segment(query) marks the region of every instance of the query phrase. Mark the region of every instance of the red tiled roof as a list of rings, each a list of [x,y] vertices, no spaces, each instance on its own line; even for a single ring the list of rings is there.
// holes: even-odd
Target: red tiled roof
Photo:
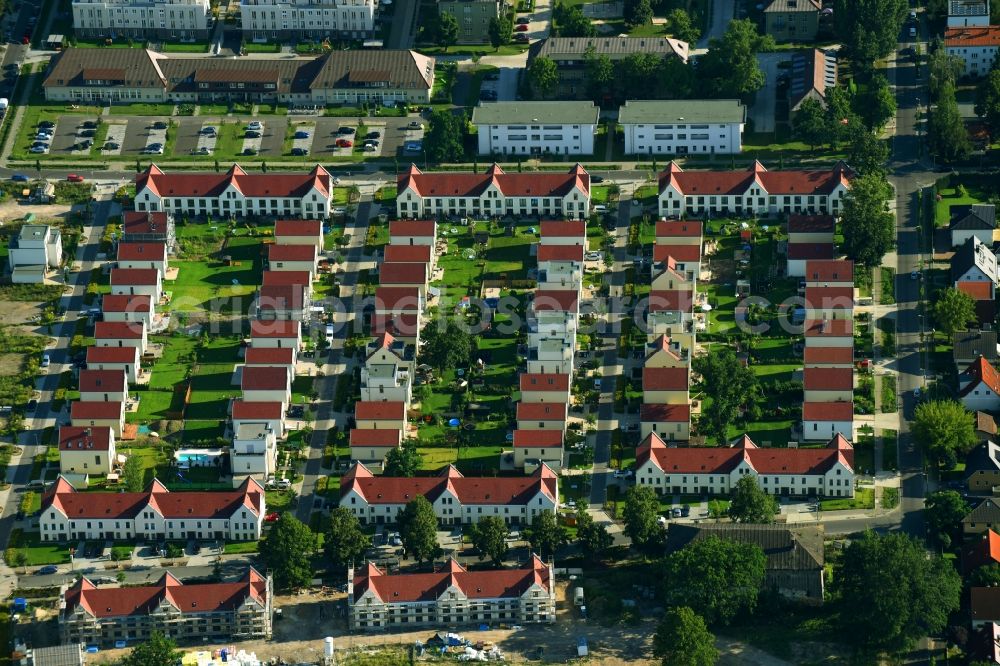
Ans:
[[[549,261],[570,261],[583,262],[584,256],[584,247],[582,244],[568,245],[554,245],[540,244],[537,248],[537,260],[539,263]]]
[[[787,223],[788,234],[799,233],[830,233],[832,243],[832,235],[835,230],[835,218],[830,215],[802,215],[794,214],[788,216]]]
[[[690,404],[659,404],[643,403],[640,408],[640,421],[645,422],[659,423],[666,422],[690,422]]]
[[[246,349],[245,354],[245,365],[278,364],[292,365],[294,356],[294,350],[290,347],[251,347]]]
[[[217,197],[232,185],[245,196],[253,198],[276,197],[302,197],[315,187],[324,197],[330,194],[332,186],[330,174],[322,167],[318,165],[310,172],[303,174],[285,174],[281,173],[249,174],[237,165],[233,165],[225,174],[210,172],[165,173],[152,164],[148,169],[136,176],[136,191],[140,192],[147,188],[160,197]]]
[[[424,263],[405,263],[385,262],[379,268],[379,278],[380,284],[402,284],[409,285],[414,284],[422,286],[426,284],[427,276],[427,265]]]
[[[563,444],[563,434],[561,430],[551,429],[542,429],[532,430],[516,429],[513,434],[513,448],[561,448]]]
[[[806,367],[803,371],[803,385],[805,390],[853,390],[853,368],[821,367]]]
[[[527,504],[541,493],[557,501],[555,475],[548,467],[540,466],[531,476],[505,477],[465,477],[453,466],[449,466],[433,477],[406,477],[374,476],[364,465],[356,464],[350,473],[341,478],[341,496],[352,490],[360,495],[370,504],[405,504],[420,494],[433,503],[442,493],[449,490],[462,504],[499,505],[514,505]]]
[[[566,405],[562,403],[533,403],[517,402],[516,417],[518,421],[524,420],[529,421],[560,421],[562,422],[566,420]]]
[[[788,474],[811,475],[822,474],[839,461],[849,469],[853,469],[851,462],[853,450],[849,443],[840,436],[834,437],[825,448],[757,448],[750,438],[745,436],[733,447],[717,447],[669,448],[657,435],[651,434],[637,448],[636,469],[650,461],[668,474],[681,473],[728,473],[744,460],[759,474]]]
[[[960,378],[963,381],[968,380],[969,383],[959,393],[959,397],[963,397],[967,395],[981,384],[985,385],[989,389],[996,395],[1000,395],[1000,375],[992,365],[984,358],[981,356],[967,367]]]
[[[846,422],[853,421],[854,413],[854,409],[853,402],[841,401],[835,401],[831,402],[803,402],[802,415],[803,420],[812,421],[823,421]]]
[[[322,222],[318,220],[294,219],[285,219],[275,221],[274,238],[289,237],[309,237],[311,240],[319,237],[322,233]]]
[[[251,338],[298,338],[300,333],[300,323],[296,321],[282,320],[267,321],[257,320],[251,320]]]
[[[311,286],[311,279],[309,271],[279,271],[269,270],[262,273],[262,286],[288,286],[292,285]]]
[[[166,243],[158,242],[121,242],[118,247],[117,259],[120,261],[166,261]]]
[[[262,606],[266,606],[267,586],[266,579],[252,568],[241,582],[227,583],[206,583],[185,585],[169,572],[163,574],[157,584],[144,586],[97,588],[86,578],[82,578],[66,591],[66,607],[62,612],[68,615],[74,612],[77,606],[82,607],[89,615],[100,618],[125,617],[147,615],[165,603],[172,606],[183,615],[234,610],[250,599]]]
[[[145,327],[144,322],[115,322],[99,321],[95,323],[94,335],[95,339],[141,339],[143,335]]]
[[[275,310],[282,311],[303,309],[306,304],[305,287],[299,283],[295,285],[265,285],[260,287],[258,295],[258,308],[263,311]]]
[[[996,562],[1000,562],[1000,534],[989,528],[986,533],[979,539],[972,544],[965,547],[962,554],[963,572],[968,573],[977,567]]]
[[[386,263],[396,262],[411,263],[409,262],[429,263],[432,258],[432,245],[396,245],[390,244],[384,248],[384,254],[383,258]]]
[[[124,370],[99,370],[85,369],[80,371],[79,378],[79,390],[82,392],[117,392],[126,390],[127,386],[126,378]]]
[[[372,315],[371,332],[372,336],[378,336],[387,333],[400,337],[415,337],[419,332],[419,318],[417,313],[377,314]]]
[[[506,197],[562,197],[575,188],[589,195],[590,175],[579,165],[575,165],[567,174],[549,173],[506,173],[497,165],[492,165],[482,174],[446,172],[423,173],[413,165],[397,177],[397,193],[409,188],[424,197],[478,197],[492,184]]]
[[[289,386],[289,372],[287,367],[258,366],[244,366],[241,377],[241,387],[242,391],[253,390],[286,390]]]
[[[284,261],[315,261],[317,258],[317,250],[315,244],[270,244],[268,247],[268,259],[271,262]]]
[[[566,312],[576,312],[578,308],[579,294],[576,290],[537,289],[535,292],[532,304],[532,309],[537,312],[547,311]]]
[[[405,404],[401,401],[359,401],[355,403],[355,420],[391,420],[396,421],[405,419]]]
[[[151,309],[151,297],[147,295],[121,295],[107,294],[102,297],[102,311],[106,313],[117,312],[123,312],[127,313],[138,312],[149,312]]]
[[[434,237],[436,230],[436,222],[433,220],[397,220],[389,222],[389,230],[390,240],[405,237]]]
[[[832,259],[835,255],[835,247],[832,241],[828,243],[794,242],[789,242],[787,246],[787,257],[791,260],[815,260]]]
[[[70,403],[72,420],[82,419],[87,420],[105,420],[112,419],[119,420],[123,413],[124,403],[120,402],[90,401],[74,401]]]
[[[113,286],[150,286],[159,284],[159,271],[155,269],[138,269],[112,268],[110,278],[110,284]]]
[[[1000,46],[1000,26],[992,25],[988,26],[974,26],[950,28],[945,29],[944,41],[946,47]]]
[[[853,265],[853,261],[849,260],[814,260],[807,263],[806,267],[805,280],[812,282],[822,282],[826,283],[837,282],[852,284],[854,280]]]
[[[977,301],[985,301],[993,299],[993,286],[991,282],[985,281],[978,282],[974,281],[963,281],[955,283],[956,288],[960,291],[966,294]]]
[[[550,570],[537,556],[533,556],[530,564],[527,568],[478,571],[467,571],[453,559],[445,569],[435,573],[415,573],[386,575],[372,563],[365,569],[360,569],[353,582],[355,601],[370,589],[379,599],[387,603],[398,603],[437,600],[449,586],[455,586],[471,599],[518,598],[533,585],[537,584],[547,592],[550,588]]]
[[[804,351],[804,363],[807,366],[818,365],[853,365],[853,347],[806,347]]]
[[[154,480],[144,492],[78,492],[61,477],[45,494],[42,505],[44,512],[51,506],[60,511],[70,519],[102,519],[133,518],[146,508],[152,508],[165,518],[228,518],[238,509],[245,507],[258,515],[263,500],[264,490],[258,482],[248,477],[238,489],[233,491],[186,491],[170,492],[158,480]]]
[[[673,347],[669,336],[665,335],[659,335],[654,341],[647,343],[645,360],[647,361],[655,354],[662,352],[669,354],[675,359],[680,360],[682,356],[681,352]]]
[[[648,299],[648,308],[650,313],[662,311],[678,311],[688,313],[693,312],[693,293],[689,290],[655,290],[650,292]]]
[[[133,234],[159,234],[166,236],[168,225],[168,215],[164,212],[155,212],[125,211],[123,217],[123,233],[128,235]]]
[[[350,431],[350,446],[394,447],[399,446],[400,440],[400,430],[396,429],[359,429],[355,428]]]
[[[684,195],[741,195],[756,181],[770,195],[804,195],[829,194],[839,184],[848,182],[849,177],[846,168],[840,165],[828,170],[808,170],[768,171],[757,161],[750,169],[731,171],[684,171],[673,162],[659,176],[659,190],[661,194],[669,184]]]
[[[417,287],[394,287],[378,286],[375,291],[375,312],[389,312],[393,313],[405,311],[416,312],[420,310],[421,304],[420,293]]]
[[[822,309],[853,309],[854,303],[854,287],[814,287],[810,286],[805,289],[805,308]]]
[[[133,364],[137,362],[139,352],[138,347],[124,346],[120,347],[114,346],[103,347],[95,346],[90,346],[86,352],[86,361],[88,364],[105,363],[126,363]]]
[[[642,375],[642,386],[643,390],[687,391],[688,387],[688,370],[685,366],[675,368],[643,368]]]
[[[655,262],[661,262],[670,257],[679,262],[689,262],[700,261],[701,255],[701,249],[700,245],[669,244],[656,244],[653,248],[653,258]]]
[[[282,407],[282,403],[278,401],[248,401],[241,399],[234,399],[231,404],[231,416],[233,420],[251,420],[255,419],[276,420],[283,418]]]
[[[703,234],[703,222],[698,220],[669,220],[661,219],[656,222],[655,229],[655,235],[656,239],[673,237],[682,238],[701,238]]]
[[[804,335],[807,337],[853,337],[853,321],[845,319],[840,319],[836,320],[807,320],[804,324]]]
[[[105,451],[109,450],[113,439],[113,433],[110,426],[60,426],[59,431],[58,449],[62,451],[99,450]]]
[[[543,244],[546,238],[555,237],[563,237],[586,238],[586,222],[582,220],[546,220],[540,222],[539,227],[540,231],[539,234]]]
[[[570,378],[568,374],[548,373],[520,373],[519,382],[520,391],[550,391],[565,392],[569,390]]]

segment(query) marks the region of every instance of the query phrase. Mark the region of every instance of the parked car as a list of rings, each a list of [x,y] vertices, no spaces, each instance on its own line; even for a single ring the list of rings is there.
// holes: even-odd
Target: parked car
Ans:
[[[341,135],[352,135],[356,134],[356,128],[349,126],[342,126],[338,128],[337,133]]]
[[[280,514],[276,512],[267,514],[264,518],[265,522],[276,522],[280,518]]]
[[[418,121],[411,121],[407,126],[408,129],[415,130],[421,130],[424,128],[423,124]]]
[[[246,156],[252,156],[257,155],[258,151],[252,148],[249,147],[244,149],[242,154]]]
[[[38,154],[45,153],[49,150],[47,145],[34,145],[29,148],[29,152],[34,154]]]
[[[72,173],[67,176],[67,182],[81,183],[84,182],[85,178],[77,174],[72,174]]]
[[[297,139],[307,139],[311,136],[309,132],[303,130],[295,131],[294,138]]]
[[[163,154],[164,150],[162,144],[150,144],[141,152],[144,154]]]
[[[261,132],[254,130],[247,130],[245,133],[245,138],[261,138]]]
[[[38,403],[37,399],[32,399],[27,402],[26,409],[28,413],[33,413],[37,407]]]
[[[97,129],[97,121],[83,121],[80,126],[84,129]],[[165,129],[167,124],[163,123],[164,127],[162,128]]]
[[[349,148],[353,147],[353,142],[349,140],[345,139],[338,139],[336,142],[336,146],[342,148]]]
[[[94,137],[96,134],[96,130],[92,129],[82,129],[78,135],[82,137]]]
[[[36,574],[45,575],[49,575],[53,574],[58,573],[58,567],[54,565],[46,565],[37,570]]]
[[[530,41],[529,35],[523,33],[519,33],[514,35],[514,41],[521,43],[526,43]]]
[[[526,32],[529,30],[529,26],[526,24],[520,24],[515,27],[515,31],[518,32]]]
[[[114,141],[110,141],[105,143],[104,150],[116,150],[120,149],[120,144]]]
[[[51,360],[49,354],[43,354],[41,360],[41,364],[40,364],[42,368],[48,368],[51,364]]]
[[[28,182],[29,180],[28,176],[21,174],[13,174],[10,179],[15,182]]]
[[[52,121],[42,121],[38,123],[38,127],[41,128],[54,128],[56,124]]]
[[[216,129],[212,126],[206,126],[201,129],[199,133],[208,136],[212,136],[216,134]]]
[[[258,131],[263,129],[263,124],[259,121],[250,121],[246,129]]]
[[[291,152],[291,156],[305,156],[309,154],[308,150],[304,148],[293,148]]]
[[[365,136],[366,139],[380,139],[382,135],[381,136],[381,132],[377,131],[369,131]]]
[[[152,124],[152,128],[158,130],[164,130],[168,128],[168,124],[164,121],[157,121]]]

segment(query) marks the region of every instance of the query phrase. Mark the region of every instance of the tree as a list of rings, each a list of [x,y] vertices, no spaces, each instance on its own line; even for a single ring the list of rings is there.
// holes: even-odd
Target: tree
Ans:
[[[439,372],[449,368],[466,368],[471,361],[471,356],[473,348],[472,335],[463,327],[458,325],[456,321],[449,319],[446,324],[442,326],[440,321],[433,321],[426,326],[421,333],[420,362],[428,364]]]
[[[970,507],[957,491],[950,490],[932,492],[926,499],[924,515],[930,540],[943,548],[949,548],[954,539],[961,537],[961,521],[970,512]]]
[[[854,128],[861,124],[860,119],[854,109],[855,103],[855,97],[848,88],[841,86],[835,86],[826,89],[826,109],[828,126],[830,133],[830,144],[833,149],[840,143],[848,139],[852,134]]]
[[[861,128],[861,130],[855,133],[850,143],[849,154],[849,164],[861,175],[873,174],[884,178],[885,172],[885,166],[889,157],[889,149],[888,144],[866,128]]]
[[[899,532],[881,536],[867,531],[862,538],[853,541],[844,552],[833,578],[838,589],[843,610],[839,616],[847,635],[854,637],[869,648],[894,652],[906,649],[921,637],[937,634],[945,628],[949,614],[959,608],[961,580],[953,565],[936,556],[929,556],[922,544],[908,535]]]
[[[558,548],[567,542],[568,538],[567,530],[563,526],[558,524],[555,514],[549,510],[544,510],[534,516],[529,527],[524,530],[524,535],[534,551],[545,559],[552,558]]]
[[[939,44],[938,48],[931,50],[928,60],[929,80],[929,87],[931,100],[937,100],[945,86],[950,85],[954,87],[963,70],[963,61],[958,57],[947,53],[943,46]]]
[[[653,639],[653,654],[662,661],[663,666],[713,666],[717,661],[719,654],[714,644],[715,637],[708,629],[703,618],[689,607],[681,606],[668,609],[658,627]]]
[[[656,79],[653,86],[656,96],[665,99],[690,99],[695,93],[696,80],[694,68],[679,58],[670,58],[661,59]]]
[[[508,14],[503,13],[499,16],[491,19],[488,30],[490,42],[493,47],[498,50],[502,46],[508,45],[511,42],[513,29],[513,22]]]
[[[864,74],[873,71],[876,61],[889,55],[894,49],[908,11],[908,0],[837,0],[834,8],[835,30],[838,38],[842,40],[855,71]]]
[[[566,37],[591,37],[596,35],[596,29],[591,21],[583,12],[579,5],[568,6],[561,2],[554,8],[554,16],[559,36]]]
[[[972,571],[968,577],[968,583],[969,587],[995,587],[1000,586],[1000,563],[994,562],[979,567]]]
[[[127,492],[142,492],[145,486],[145,470],[139,457],[134,455],[129,455],[123,465],[122,474],[122,481]]]
[[[871,268],[880,264],[884,255],[892,246],[895,237],[894,220],[893,215],[889,212],[887,203],[892,194],[891,187],[882,176],[869,174],[860,176],[854,179],[844,201],[842,220],[844,239],[843,250],[848,257],[864,267]]]
[[[974,111],[985,123],[992,138],[1000,137],[1000,69],[993,68],[977,87]]]
[[[977,443],[972,416],[961,403],[954,400],[937,400],[919,404],[915,410],[912,431],[916,440],[930,458],[946,469],[951,469],[956,464],[958,457],[965,454]]]
[[[419,453],[416,439],[408,438],[398,447],[390,450],[386,456],[383,471],[383,476],[394,477],[413,477],[423,464],[423,456]]]
[[[729,428],[737,419],[741,409],[751,406],[760,391],[756,376],[750,368],[744,366],[737,358],[733,349],[728,346],[717,348],[707,355],[699,356],[694,359],[694,370],[701,375],[706,394],[714,397],[711,405],[702,412],[701,431],[721,444],[727,441]]]
[[[756,607],[760,590],[764,582],[766,559],[760,547],[755,544],[738,542],[712,536],[690,543],[666,557],[664,576],[666,603],[673,606],[688,605],[710,624],[717,622],[727,624],[739,614],[751,614]]]
[[[401,538],[406,552],[420,562],[432,559],[439,551],[436,534],[438,525],[432,504],[423,496],[417,496],[401,509],[397,518]]]
[[[597,55],[595,49],[591,46],[586,51],[584,55],[586,74],[586,84],[588,88],[588,94],[595,102],[600,103],[604,101],[606,96],[610,95],[615,85],[616,77],[614,64],[606,54]]]
[[[774,518],[779,509],[777,500],[758,485],[757,477],[753,475],[746,475],[738,480],[732,491],[729,515],[733,521],[743,523],[758,523],[769,524],[774,522]]]
[[[658,521],[659,502],[653,490],[647,486],[632,486],[625,493],[622,518],[624,523],[624,531],[636,546],[641,548],[653,545],[659,541],[663,535],[663,530]]]
[[[440,13],[437,22],[435,29],[435,42],[447,51],[451,46],[456,44],[458,40],[459,30],[459,25],[457,19],[452,15],[448,13]]]
[[[833,134],[828,121],[825,108],[819,100],[811,97],[803,101],[793,116],[793,131],[796,137],[809,145],[813,149],[825,143],[832,143]]]
[[[181,653],[177,648],[176,643],[161,632],[155,630],[145,641],[137,644],[130,653],[117,662],[119,666],[168,666],[180,661]]]
[[[327,519],[324,534],[323,548],[327,559],[335,568],[342,569],[348,567],[360,559],[364,553],[371,545],[371,538],[363,532],[357,518],[346,507],[335,507]]]
[[[885,126],[887,122],[895,116],[897,109],[896,98],[885,76],[878,74],[873,77],[864,94],[858,96],[859,112],[868,127],[874,130],[879,130]]]
[[[703,85],[703,92],[707,97],[718,98],[738,97],[749,102],[758,89],[763,87],[765,80],[764,74],[760,67],[756,56],[759,51],[774,49],[774,40],[769,36],[760,36],[755,23],[747,19],[731,20],[721,39],[710,40],[708,52],[699,58],[698,69],[698,76]]]
[[[429,126],[424,144],[429,159],[436,162],[452,162],[463,161],[465,156],[463,143],[467,128],[465,112],[454,113],[449,110],[442,110],[433,112],[429,119]]]
[[[479,551],[480,559],[489,557],[495,566],[500,566],[507,554],[509,549],[507,541],[510,532],[506,522],[500,516],[487,516],[482,518],[472,527],[470,535],[473,546]]]
[[[653,19],[653,12],[650,0],[624,0],[623,11],[626,26],[633,27],[647,24]]]
[[[701,30],[692,21],[689,13],[683,9],[679,8],[675,8],[668,13],[667,18],[668,31],[674,38],[691,44],[695,44],[701,36]]]
[[[273,526],[270,533],[259,545],[259,553],[268,568],[272,569],[275,586],[280,589],[296,589],[308,586],[312,578],[313,571],[311,557],[317,545],[317,535],[306,525],[289,513],[284,513]]]
[[[928,136],[931,152],[939,159],[946,162],[958,161],[964,159],[971,153],[972,147],[962,116],[957,104],[954,85],[945,83],[942,87],[937,99],[935,107],[931,109],[928,125]]]
[[[577,542],[583,552],[589,557],[600,558],[607,553],[613,544],[613,538],[604,525],[597,524],[589,513],[587,501],[581,499],[576,501],[575,512],[577,532]]]
[[[557,67],[553,60],[544,56],[539,56],[533,60],[527,71],[528,79],[531,88],[536,95],[543,98],[550,96],[554,93],[558,84],[559,78]]]
[[[938,297],[933,306],[933,314],[936,327],[949,336],[957,330],[963,330],[970,324],[977,320],[974,298],[964,292],[952,287],[940,290]]]

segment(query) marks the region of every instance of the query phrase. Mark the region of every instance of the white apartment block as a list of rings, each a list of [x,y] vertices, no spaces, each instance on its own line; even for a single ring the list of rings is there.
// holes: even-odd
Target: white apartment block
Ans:
[[[945,29],[944,44],[946,53],[961,60],[963,64],[963,74],[972,77],[981,77],[989,73],[997,56],[998,47],[1000,47],[1000,26],[989,25]]]
[[[657,101],[629,100],[620,108],[618,122],[624,131],[625,153],[631,155],[737,154],[742,153],[742,133],[745,125],[746,109],[739,100],[667,100]]]
[[[975,26],[988,26],[990,22],[990,8],[988,0],[950,0],[946,28],[953,28]]]
[[[591,102],[561,101],[549,101],[529,102],[518,101],[514,102],[482,102],[473,110],[472,124],[476,126],[478,134],[478,151],[480,155],[537,155],[546,154],[569,155],[592,155],[594,151],[594,138],[599,118],[600,109]]]
[[[232,449],[230,453],[230,465],[235,484],[242,481],[247,475],[258,479],[266,480],[275,474],[277,462],[277,433],[273,426],[266,422],[241,423],[235,427]]]
[[[334,34],[344,38],[362,39],[371,35],[374,28],[375,0],[241,0],[241,23],[244,36],[247,40],[259,41],[286,40],[292,38],[305,38],[322,39]]]
[[[207,39],[212,28],[210,0],[72,0],[73,23],[75,34],[81,37],[107,37],[111,38],[134,37],[142,39],[157,37],[166,39],[197,40]]]

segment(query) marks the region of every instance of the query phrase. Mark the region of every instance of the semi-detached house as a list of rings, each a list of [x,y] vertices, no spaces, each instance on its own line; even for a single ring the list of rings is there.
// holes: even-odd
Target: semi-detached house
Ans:
[[[116,456],[115,437],[113,429],[108,426],[60,426],[58,444],[60,471],[64,473],[107,475],[112,471]]]
[[[123,322],[144,323],[148,330],[152,327],[155,315],[151,297],[146,295],[123,295],[107,294],[102,297],[101,310],[105,322]]]
[[[89,401],[78,400],[70,402],[70,411],[71,425],[82,427],[97,427],[106,426],[111,428],[116,438],[120,438],[124,429],[125,421],[125,403],[120,401]]]
[[[148,344],[146,326],[144,322],[133,323],[100,321],[95,323],[94,329],[95,347],[134,347],[138,349],[140,354],[145,354]]]
[[[162,296],[162,274],[155,269],[142,269],[112,268],[110,276],[111,295],[142,295],[147,296],[155,303],[159,303]]]
[[[78,492],[61,476],[43,496],[39,524],[42,541],[69,541],[99,539],[132,541],[143,540],[212,539],[234,541],[253,541],[260,539],[265,509],[265,495],[263,487],[250,477],[236,490],[231,492],[170,491],[156,478],[144,492]]]
[[[275,244],[280,245],[292,245],[311,244],[316,247],[317,253],[321,253],[324,248],[324,240],[322,226],[322,221],[314,219],[280,219],[275,222],[274,236]]]
[[[164,276],[168,267],[168,262],[166,244],[161,242],[123,242],[118,245],[117,258],[117,264],[119,268],[135,268],[156,269]]]
[[[389,230],[391,245],[410,246],[418,245],[430,247],[434,245],[437,233],[437,220],[409,219],[389,221]],[[386,262],[391,260],[387,255]]]
[[[465,477],[453,466],[445,467],[438,475],[427,477],[398,477],[376,476],[363,464],[357,463],[341,478],[339,506],[347,509],[363,524],[393,524],[406,504],[417,496],[424,496],[431,504],[440,524],[445,525],[475,524],[485,516],[499,517],[511,525],[530,524],[535,516],[546,511],[554,512],[558,504],[558,478],[555,472],[544,464],[529,476],[507,477]]]
[[[128,382],[132,384],[138,383],[140,372],[140,366],[139,362],[140,352],[138,346],[90,346],[86,352],[86,363],[88,369],[97,370],[104,370],[125,371]]]
[[[279,401],[248,401],[244,399],[234,399],[230,406],[230,415],[233,433],[238,431],[243,425],[253,423],[262,423],[275,433],[276,438],[281,439],[285,436],[284,421],[284,404]]]
[[[483,174],[442,172],[423,173],[413,164],[397,178],[397,215],[401,218],[420,218],[453,215],[495,218],[506,216],[553,216],[571,219],[580,219],[588,216],[590,209],[590,176],[581,165],[574,165],[567,174],[549,173],[506,173],[494,163]]]
[[[78,383],[80,395],[79,399],[84,401],[119,402],[125,402],[128,398],[128,388],[126,372],[122,369],[112,370],[82,369],[79,374]]]
[[[301,244],[297,245],[287,244],[270,244],[268,248],[268,271],[289,271],[298,272],[305,271],[309,273],[314,278],[317,271],[318,257],[316,245],[310,244]]]
[[[281,320],[263,321],[253,319],[250,323],[251,331],[251,347],[289,347],[299,352],[302,344],[301,325],[298,321]]]

